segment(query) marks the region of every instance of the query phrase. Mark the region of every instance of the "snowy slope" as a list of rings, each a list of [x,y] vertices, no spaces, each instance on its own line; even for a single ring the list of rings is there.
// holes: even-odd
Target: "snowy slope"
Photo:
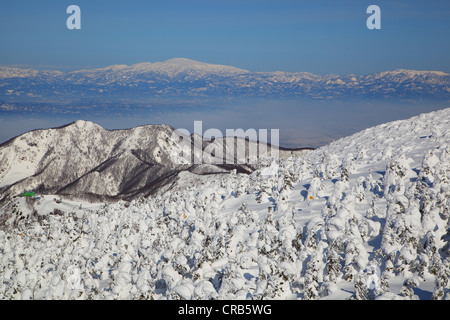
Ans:
[[[165,141],[164,137],[170,137],[173,129],[168,126],[152,126],[140,127],[127,130],[108,131],[90,121],[78,121],[60,128],[32,131],[11,140],[0,147],[0,190],[1,198],[14,196],[28,190],[49,194],[88,194],[104,196],[114,196],[134,190],[127,187],[127,183],[134,179],[135,189],[145,186],[149,175],[160,177],[170,172],[173,168],[169,162],[170,148]],[[137,180],[128,170],[139,170],[140,174]],[[152,155],[162,149],[159,155]]]
[[[238,158],[226,150],[223,157],[237,164],[222,168],[215,165],[203,165],[181,164],[173,161],[172,156],[176,149],[172,134],[174,129],[166,125],[149,125],[123,130],[107,130],[96,124],[88,121],[76,121],[63,127],[45,130],[37,130],[26,133],[11,140],[0,146],[0,201],[5,201],[24,192],[32,190],[44,194],[53,194],[98,201],[105,199],[128,199],[140,196],[148,196],[160,188],[172,184],[177,178],[178,172],[185,170],[198,174],[208,174],[216,172],[228,172],[233,169],[245,172],[251,172],[253,167],[238,164],[245,162],[244,156]],[[200,137],[194,141],[198,146],[198,151],[202,154],[209,144],[217,144],[218,140],[212,143],[207,139]],[[300,154],[307,151],[280,150],[280,156],[285,157],[293,153]],[[250,144],[256,146],[257,142],[247,142],[247,148]],[[223,138],[225,146],[227,138]]]
[[[7,299],[88,299],[349,299],[413,299],[450,298],[449,278],[450,154],[450,108],[370,128],[299,157],[293,157],[272,165],[273,176],[261,175],[262,169],[249,174],[198,175],[184,170],[171,190],[145,199],[112,203],[101,209],[53,214],[39,219],[31,217],[18,220],[20,204],[16,204],[9,215],[3,215],[0,237],[0,297]]]

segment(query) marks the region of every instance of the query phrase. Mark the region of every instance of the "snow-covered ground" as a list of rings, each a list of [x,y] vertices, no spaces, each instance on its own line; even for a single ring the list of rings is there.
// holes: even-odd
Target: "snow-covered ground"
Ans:
[[[11,205],[12,211],[0,216],[0,298],[5,299],[333,299],[413,299],[450,298],[449,218],[450,212],[450,108],[404,120],[384,124],[342,139],[300,157],[286,159],[272,165],[271,169],[258,170],[249,175],[232,173],[201,176],[185,171],[170,191],[145,199],[96,205],[80,210],[78,202],[66,203],[65,213],[55,212],[53,203],[47,203],[52,214],[18,218],[22,199]],[[275,172],[271,176],[261,174],[262,170]]]

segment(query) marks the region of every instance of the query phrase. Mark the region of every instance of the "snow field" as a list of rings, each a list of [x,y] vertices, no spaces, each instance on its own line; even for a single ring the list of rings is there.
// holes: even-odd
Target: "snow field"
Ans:
[[[20,220],[14,227],[5,223],[0,230],[0,297],[4,299],[373,299],[434,299],[450,298],[449,292],[450,140],[450,108],[405,120],[370,128],[299,157],[280,161],[276,175],[264,176],[259,169],[250,175],[235,174],[199,176],[186,172],[171,190],[150,198],[109,204],[104,208]]]

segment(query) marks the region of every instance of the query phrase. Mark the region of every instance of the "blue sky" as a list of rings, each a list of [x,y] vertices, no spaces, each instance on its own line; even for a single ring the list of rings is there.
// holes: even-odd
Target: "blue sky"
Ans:
[[[114,64],[131,64],[147,61],[151,62],[183,57],[206,62],[230,65],[254,71],[306,71],[318,74],[363,74],[400,68],[423,70],[438,70],[450,72],[450,0],[406,0],[402,1],[382,0],[329,0],[291,1],[283,0],[171,1],[135,0],[131,1],[103,0],[39,0],[18,0],[5,2],[0,5],[0,65],[16,65],[69,70],[91,67],[101,67]],[[82,30],[67,30],[66,25],[66,9],[71,3],[81,7]],[[366,8],[372,4],[380,5],[382,30],[370,30],[366,29]]]

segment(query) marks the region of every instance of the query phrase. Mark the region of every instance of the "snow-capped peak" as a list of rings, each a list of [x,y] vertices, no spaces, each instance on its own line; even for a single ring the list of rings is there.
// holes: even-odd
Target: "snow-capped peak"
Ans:
[[[173,76],[177,75],[181,73],[199,73],[203,74],[212,73],[231,73],[236,74],[243,73],[247,73],[249,71],[230,66],[221,65],[213,64],[206,63],[184,58],[173,58],[163,62],[147,63],[149,62],[139,63],[131,66],[130,70],[137,72],[158,72]]]
[[[203,76],[207,74],[212,74],[228,75],[249,73],[249,71],[230,66],[221,65],[206,63],[184,58],[175,58],[160,62],[143,62],[134,64],[130,66],[124,65],[114,65],[103,68],[88,70],[73,71],[71,74],[88,75],[91,77],[97,74],[101,76],[105,73],[118,73],[122,79],[128,74],[138,74],[153,73],[160,74],[171,77],[174,77],[180,74],[183,74],[195,76]]]

